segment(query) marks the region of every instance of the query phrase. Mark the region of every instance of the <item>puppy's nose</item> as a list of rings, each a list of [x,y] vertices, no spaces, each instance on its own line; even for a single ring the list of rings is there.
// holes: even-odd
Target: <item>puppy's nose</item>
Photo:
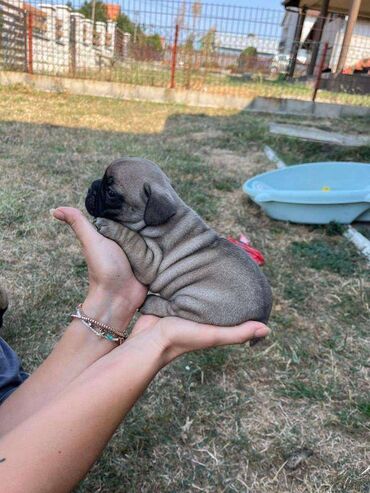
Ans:
[[[96,181],[92,182],[91,187],[90,186],[89,190],[94,190],[96,192],[99,188],[101,185],[102,180],[100,179],[98,180],[94,180]]]

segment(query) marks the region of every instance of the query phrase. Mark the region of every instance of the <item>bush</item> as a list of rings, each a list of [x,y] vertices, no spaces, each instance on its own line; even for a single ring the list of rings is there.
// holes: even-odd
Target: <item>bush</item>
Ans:
[[[249,71],[253,68],[255,64],[258,59],[258,53],[256,48],[251,46],[249,46],[243,50],[239,56],[238,61],[238,71],[241,72],[245,72]]]

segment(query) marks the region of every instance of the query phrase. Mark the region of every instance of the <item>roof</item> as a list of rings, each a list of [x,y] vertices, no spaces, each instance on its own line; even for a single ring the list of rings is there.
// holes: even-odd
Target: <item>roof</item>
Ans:
[[[121,9],[119,4],[105,4],[108,21],[109,20],[115,21],[118,17],[120,14]]]
[[[26,3],[23,3],[23,10],[26,11],[34,16],[42,17],[43,18],[47,18],[47,16],[46,12],[35,7],[30,4]]]
[[[320,10],[323,0],[284,0],[283,4],[285,8],[292,7],[301,7],[305,6],[309,9]],[[329,5],[329,12],[347,14],[349,13],[352,4],[352,0],[330,0]],[[370,18],[370,0],[362,0],[359,13],[359,18]]]

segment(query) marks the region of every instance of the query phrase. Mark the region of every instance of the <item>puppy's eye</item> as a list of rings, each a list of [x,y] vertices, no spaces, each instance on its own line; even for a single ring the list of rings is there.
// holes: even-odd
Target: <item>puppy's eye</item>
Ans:
[[[107,191],[108,196],[112,198],[113,196],[114,198],[116,194],[115,193],[111,188],[108,188]]]

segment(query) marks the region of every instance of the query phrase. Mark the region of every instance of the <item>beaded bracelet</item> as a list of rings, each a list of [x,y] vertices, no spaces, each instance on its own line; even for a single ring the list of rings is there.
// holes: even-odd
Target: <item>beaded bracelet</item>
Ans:
[[[99,337],[104,338],[112,342],[116,342],[120,345],[127,339],[128,335],[128,331],[126,330],[121,334],[117,332],[113,328],[108,325],[98,321],[92,318],[87,316],[82,309],[82,304],[79,304],[76,309],[76,313],[71,315],[72,318],[79,319],[86,326],[95,334]]]

